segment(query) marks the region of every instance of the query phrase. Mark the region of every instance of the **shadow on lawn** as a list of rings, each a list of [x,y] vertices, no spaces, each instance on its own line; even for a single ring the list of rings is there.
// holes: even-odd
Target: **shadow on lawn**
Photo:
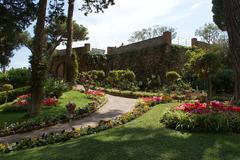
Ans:
[[[17,152],[9,154],[3,155],[1,160],[13,160],[17,159],[26,160],[30,159],[39,160],[165,160],[163,159],[172,160],[180,160],[185,159],[185,160],[214,159],[226,159],[230,160],[239,159],[240,153],[239,135],[231,134],[222,135],[220,134],[183,134],[162,128],[154,129],[136,128],[124,127],[125,126],[95,135],[88,136],[80,139],[77,141],[75,140],[64,143],[36,149]]]

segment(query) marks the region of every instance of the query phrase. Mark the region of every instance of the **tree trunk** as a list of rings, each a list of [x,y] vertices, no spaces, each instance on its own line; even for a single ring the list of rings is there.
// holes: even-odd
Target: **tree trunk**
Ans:
[[[231,54],[230,56],[231,56],[234,67],[235,75],[235,91],[234,96],[233,103],[237,103],[240,99],[240,83],[239,85],[240,79],[240,28],[240,1],[238,0],[223,0],[224,11],[226,19],[225,18],[227,30],[229,38],[229,42]]]
[[[212,80],[210,75],[208,78],[208,87],[207,100],[207,106],[210,106],[210,103],[212,99]]]
[[[44,44],[44,29],[46,14],[47,0],[40,0],[39,3],[39,7],[37,15],[37,22],[35,32],[35,36],[33,44],[33,50],[31,62],[31,70],[32,68],[31,77],[31,92],[32,94],[31,107],[29,111],[30,116],[34,116],[38,114],[40,109],[41,101],[41,99],[43,95],[43,89],[44,85],[43,84],[45,79],[46,67],[44,60],[43,46]]]
[[[72,83],[74,83],[73,76],[73,70],[71,57],[72,55],[72,49],[73,33],[73,20],[74,4],[74,0],[69,0],[68,3],[69,3],[68,10],[67,28],[67,44],[66,53],[67,57],[66,68],[66,78],[67,82]]]

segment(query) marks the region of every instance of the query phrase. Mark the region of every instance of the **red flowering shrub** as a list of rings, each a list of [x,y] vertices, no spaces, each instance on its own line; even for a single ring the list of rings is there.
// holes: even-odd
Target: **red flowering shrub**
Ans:
[[[42,105],[47,106],[56,106],[58,102],[59,101],[55,98],[46,98],[42,100]]]
[[[30,101],[29,103],[31,96],[31,94],[27,94],[23,95],[17,97],[17,102],[15,104],[22,106],[25,106],[30,105]]]
[[[236,112],[240,113],[240,107],[234,106],[228,106],[224,105],[224,103],[217,101],[212,101],[209,107],[204,103],[197,102],[193,103],[186,103],[179,106],[174,109],[190,113],[195,113],[200,114],[204,113],[219,112]]]
[[[17,99],[21,99],[21,100],[30,98],[31,96],[31,94],[27,94],[19,96],[18,95]]]
[[[161,103],[163,99],[162,95],[161,97],[153,96],[155,97],[148,97],[142,98],[142,101],[150,106],[153,106]]]
[[[86,91],[87,96],[88,95],[99,96],[103,96],[106,94],[102,91],[98,90],[90,90]]]
[[[25,94],[27,95],[22,95],[18,97],[17,98],[17,102],[14,104],[22,106],[26,106],[30,105],[31,94]],[[56,106],[58,102],[59,101],[55,98],[46,98],[42,100],[41,103],[42,105],[47,106]]]

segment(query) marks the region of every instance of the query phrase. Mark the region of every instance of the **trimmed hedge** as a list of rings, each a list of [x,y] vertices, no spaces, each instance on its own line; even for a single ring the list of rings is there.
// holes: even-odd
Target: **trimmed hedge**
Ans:
[[[6,99],[6,96],[8,96],[8,102],[10,102],[16,99],[18,96],[29,93],[30,89],[30,87],[28,86],[20,88],[18,88],[13,90],[7,91],[9,92],[3,91],[5,92],[0,92],[0,104],[4,104]]]
[[[104,89],[104,92],[111,95],[123,97],[130,98],[137,98],[148,97],[159,96],[163,95],[161,93],[157,93],[145,92],[141,92],[135,91],[137,92],[127,90],[123,90],[111,89]]]
[[[195,132],[214,133],[218,133],[231,132],[240,133],[240,115],[239,113],[227,112],[211,113],[205,114],[198,114],[186,113],[182,111],[170,111],[166,113],[165,113],[162,119],[161,118],[161,123],[162,123],[168,128],[174,129],[180,131]]]
[[[169,103],[173,101],[173,98],[169,96],[165,95],[164,95],[161,93],[144,92],[135,91],[137,92],[129,91],[125,90],[125,91],[113,89],[104,89],[104,92],[111,95],[116,96],[118,96],[128,98],[132,98],[136,99],[138,98],[155,97],[160,97],[158,96],[162,97],[162,103]]]

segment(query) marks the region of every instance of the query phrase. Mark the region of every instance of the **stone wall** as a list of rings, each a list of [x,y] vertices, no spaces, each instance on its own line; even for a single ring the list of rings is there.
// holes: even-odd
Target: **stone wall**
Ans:
[[[50,68],[50,74],[54,75],[56,77],[60,78],[64,78],[65,76],[65,72],[67,72],[65,67],[66,61],[66,53],[65,49],[63,50],[58,50],[58,54],[53,57],[51,61]],[[89,43],[86,43],[83,47],[73,48],[73,51],[76,52],[76,53],[79,58],[79,66],[81,68],[85,66],[86,66],[83,60],[81,59],[80,58],[81,57],[88,54],[90,51],[90,47],[91,47]]]
[[[210,47],[210,44],[207,43],[202,41],[198,41],[198,39],[196,38],[192,38],[191,43],[192,43],[191,46],[193,47],[197,47],[201,48],[206,49]]]
[[[172,70],[179,71],[183,65],[185,61],[185,51],[184,47],[172,45],[171,32],[165,32],[162,36],[147,40],[120,47],[108,47],[108,54],[102,55],[88,54],[90,50],[90,44],[84,44],[86,46],[75,49],[79,59],[79,68],[80,72],[82,71],[97,70],[103,70],[107,72],[111,70],[122,69],[129,69],[135,72],[138,80],[140,80],[153,75],[159,75],[164,82],[165,77],[165,73]],[[53,63],[51,69],[51,73],[56,76],[62,76],[61,71],[66,71],[62,69],[64,65],[66,58],[64,54],[60,53],[65,51],[60,51],[58,56],[53,59]]]
[[[118,47],[108,47],[107,49],[107,53],[110,54],[117,54],[126,52],[130,52],[134,50],[140,50],[146,48],[160,45],[165,44],[170,46],[172,43],[172,36],[171,32],[164,32],[163,35],[158,37],[142,41],[138,42],[123,46]]]

